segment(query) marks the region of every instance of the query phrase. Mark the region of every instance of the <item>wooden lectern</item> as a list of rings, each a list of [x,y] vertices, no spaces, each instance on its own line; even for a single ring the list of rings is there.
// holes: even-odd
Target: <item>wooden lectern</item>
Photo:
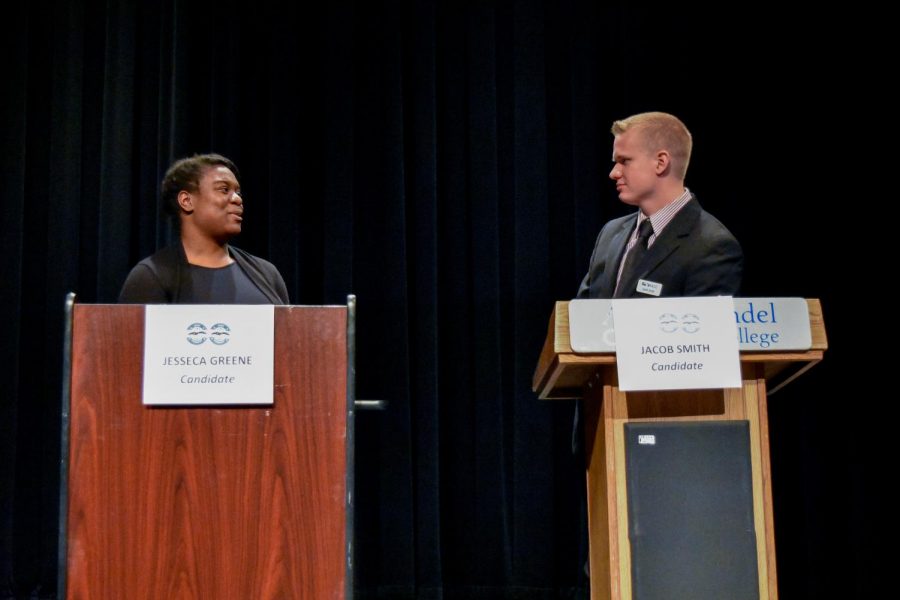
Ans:
[[[760,352],[741,352],[742,389],[621,392],[618,387],[615,354],[575,354],[570,347],[568,302],[557,302],[549,324],[549,330],[533,379],[533,388],[541,399],[562,399],[583,398],[590,551],[591,599],[630,599],[638,595],[633,588],[633,570],[629,523],[628,477],[624,436],[626,425],[645,423],[737,422],[749,425],[749,477],[752,481],[752,520],[756,547],[755,586],[759,598],[777,598],[777,585],[767,415],[767,395],[775,392],[822,359],[827,343],[819,300],[807,300],[813,345],[809,351],[786,353]]]
[[[346,306],[275,307],[274,404],[267,406],[236,406],[150,407],[141,405],[144,311],[141,305],[75,305],[69,295],[66,378],[71,387],[64,389],[60,564],[60,596],[75,599],[113,598],[168,599],[333,599],[353,597],[351,572],[353,443],[353,351],[355,300],[351,295]]]

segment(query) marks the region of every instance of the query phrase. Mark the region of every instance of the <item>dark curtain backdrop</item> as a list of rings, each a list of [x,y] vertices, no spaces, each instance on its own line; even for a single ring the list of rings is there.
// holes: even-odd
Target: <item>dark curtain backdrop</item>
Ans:
[[[130,266],[172,238],[158,216],[159,180],[173,158],[215,150],[235,160],[241,170],[246,206],[244,232],[235,244],[273,261],[283,273],[295,304],[343,303],[348,293],[358,294],[358,389],[361,397],[385,399],[387,411],[360,414],[357,423],[356,587],[361,598],[550,598],[574,596],[584,585],[583,475],[570,449],[571,402],[537,402],[529,385],[554,300],[573,297],[602,223],[625,212],[610,183],[611,121],[644,110],[663,110],[679,114],[693,132],[696,147],[687,185],[742,240],[747,258],[744,295],[821,297],[832,348],[823,363],[770,402],[779,579],[783,598],[860,596],[872,578],[874,471],[868,458],[879,442],[846,422],[866,367],[849,367],[862,348],[845,276],[845,230],[854,202],[833,209],[848,152],[843,133],[854,118],[844,72],[855,24],[820,12],[796,18],[747,4],[728,9],[624,7],[574,0],[503,2],[325,2],[312,5],[235,0],[202,3],[166,0],[153,2],[31,2],[4,8],[0,244],[3,256],[0,435],[0,596],[50,597],[55,593],[63,298],[72,289],[82,302],[113,302]]]

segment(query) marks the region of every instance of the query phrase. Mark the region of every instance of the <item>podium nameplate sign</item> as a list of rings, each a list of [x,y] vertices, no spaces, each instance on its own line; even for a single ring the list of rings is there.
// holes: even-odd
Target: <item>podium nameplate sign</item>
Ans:
[[[622,391],[692,389],[741,388],[741,378],[737,339],[733,333],[733,306],[731,297],[629,299],[612,300],[612,306],[616,327],[616,361],[618,368],[619,386]]]
[[[274,307],[269,305],[147,305],[145,315],[145,339],[143,371],[143,405],[227,405],[231,404],[254,405],[273,404]]]

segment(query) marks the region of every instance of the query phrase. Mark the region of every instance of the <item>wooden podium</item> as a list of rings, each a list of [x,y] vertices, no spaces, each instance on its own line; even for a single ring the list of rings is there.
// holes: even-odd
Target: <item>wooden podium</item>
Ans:
[[[141,402],[144,325],[143,305],[75,305],[69,296],[66,380],[71,382],[63,397],[62,479],[59,596],[74,599],[114,598],[167,599],[332,599],[353,597],[351,568],[353,453],[353,326],[356,300],[351,296],[347,306],[275,307],[274,404],[267,406],[146,407]]]
[[[619,390],[614,354],[575,354],[570,347],[568,302],[557,302],[550,320],[548,333],[533,379],[533,388],[541,399],[562,399],[583,398],[592,599],[630,599],[634,597],[631,542],[629,535],[629,505],[624,434],[626,424],[667,422],[682,423],[718,421],[749,423],[750,470],[752,481],[752,507],[756,552],[756,585],[759,598],[777,598],[777,585],[767,415],[767,394],[772,394],[822,359],[827,343],[819,300],[807,300],[813,345],[809,351],[790,353],[756,352],[741,353],[742,389],[688,390],[625,393]]]

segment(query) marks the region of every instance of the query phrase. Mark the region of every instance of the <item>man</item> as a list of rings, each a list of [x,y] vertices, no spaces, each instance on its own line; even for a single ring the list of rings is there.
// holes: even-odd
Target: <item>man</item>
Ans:
[[[587,273],[577,294],[577,298],[621,298],[736,295],[740,287],[743,262],[742,250],[734,236],[716,219],[701,208],[696,198],[684,185],[692,144],[691,135],[683,123],[671,114],[649,111],[614,123],[611,130],[615,137],[613,148],[614,165],[608,176],[615,181],[621,202],[640,208],[636,213],[608,222],[598,236]]]
[[[228,241],[242,231],[243,204],[236,166],[229,159],[216,154],[205,154],[177,160],[168,170],[162,183],[162,197],[164,208],[174,219],[178,227],[180,241],[137,263],[128,276],[118,298],[120,303],[242,304],[287,304],[289,300],[285,284],[277,269],[269,262],[229,245]]]
[[[608,176],[615,181],[620,201],[639,208],[638,212],[607,222],[598,236],[587,273],[578,291],[577,298],[622,298],[735,295],[740,287],[743,262],[742,250],[734,236],[716,219],[701,208],[696,197],[683,185],[692,150],[692,138],[684,124],[672,114],[649,111],[613,123],[613,167]],[[580,402],[576,402],[571,451],[578,456],[584,452]],[[589,576],[589,565],[586,560],[583,571]]]

